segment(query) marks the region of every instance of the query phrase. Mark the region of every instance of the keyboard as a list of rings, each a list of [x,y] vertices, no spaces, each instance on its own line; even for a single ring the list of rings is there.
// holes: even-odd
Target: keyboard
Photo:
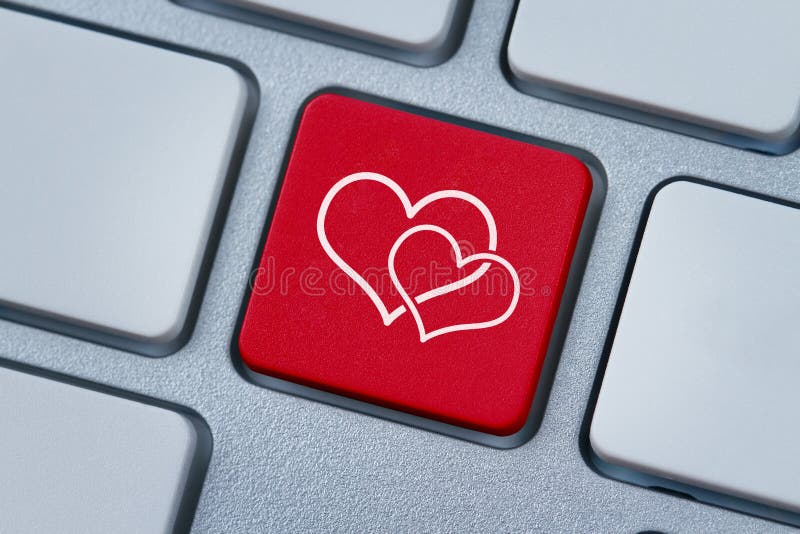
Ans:
[[[0,532],[304,532],[308,531],[791,532],[800,526],[800,467],[797,426],[800,298],[800,110],[796,26],[800,8],[789,2],[690,3],[494,1],[140,0],[34,0],[0,6]]]

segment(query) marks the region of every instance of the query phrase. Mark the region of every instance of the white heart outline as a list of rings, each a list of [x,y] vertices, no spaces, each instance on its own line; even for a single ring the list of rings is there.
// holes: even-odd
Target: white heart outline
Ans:
[[[391,278],[415,320],[420,336],[420,342],[425,342],[437,336],[452,332],[488,328],[498,325],[505,321],[514,311],[518,302],[520,294],[520,283],[518,275],[512,265],[502,257],[492,253],[476,253],[463,258],[457,242],[451,234],[442,228],[434,225],[418,225],[406,231],[395,241],[389,254],[388,267]],[[456,259],[456,265],[459,269],[470,262],[482,260],[489,262],[495,262],[501,265],[508,271],[512,278],[514,286],[514,293],[511,301],[505,312],[494,320],[475,323],[463,323],[441,328],[427,333],[416,305],[400,282],[396,273],[394,262],[397,251],[404,241],[413,235],[425,231],[432,231],[446,238],[450,243],[455,253]],[[441,292],[441,286],[425,293],[433,293],[437,296],[450,291]]]
[[[380,313],[384,325],[388,326],[406,311],[406,306],[400,306],[390,313],[379,296],[366,280],[353,269],[335,252],[326,235],[324,225],[328,209],[335,196],[345,187],[358,181],[372,181],[380,183],[391,189],[400,200],[410,221],[420,210],[436,200],[447,198],[454,198],[467,201],[479,210],[486,221],[489,233],[489,251],[495,251],[497,246],[497,231],[495,221],[488,207],[478,198],[468,193],[457,190],[442,190],[425,196],[413,205],[403,189],[395,182],[389,178],[380,174],[371,172],[357,172],[343,178],[333,185],[324,198],[317,216],[317,235],[323,249],[334,263],[354,281],[366,293]],[[419,295],[414,300],[420,303],[436,296],[457,290],[470,284],[484,274],[490,268],[490,261],[483,264],[473,273],[462,279]]]

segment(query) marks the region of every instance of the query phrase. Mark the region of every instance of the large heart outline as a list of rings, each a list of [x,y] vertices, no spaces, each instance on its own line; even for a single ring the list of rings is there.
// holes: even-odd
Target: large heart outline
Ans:
[[[325,230],[325,219],[331,203],[338,193],[350,184],[360,181],[372,181],[380,183],[392,190],[399,199],[404,208],[407,217],[410,221],[420,210],[435,201],[446,198],[454,198],[466,201],[476,207],[481,213],[486,221],[489,234],[489,251],[495,251],[497,246],[497,231],[495,221],[488,207],[478,198],[468,193],[457,190],[442,190],[427,195],[413,205],[403,189],[395,182],[389,178],[380,174],[371,172],[359,172],[344,177],[331,187],[320,206],[316,226],[318,238],[323,249],[333,262],[355,282],[365,292],[379,312],[385,326],[389,325],[406,311],[406,306],[400,306],[390,312],[377,293],[368,282],[342,259],[329,242]],[[490,268],[491,262],[487,262],[480,265],[476,271],[465,277],[452,283],[433,289],[414,298],[418,304],[436,296],[457,290],[470,284],[482,276]]]
[[[507,260],[495,254],[487,253],[478,253],[463,257],[457,242],[451,234],[442,228],[434,225],[418,225],[404,232],[394,243],[389,253],[388,266],[390,276],[393,282],[415,320],[422,343],[440,335],[459,331],[489,328],[501,324],[512,314],[518,302],[520,294],[520,281],[515,269]],[[463,323],[452,325],[427,332],[420,314],[415,303],[416,299],[412,299],[400,282],[396,272],[394,261],[399,247],[412,235],[426,231],[435,232],[448,240],[455,254],[456,265],[459,269],[474,261],[494,262],[503,266],[511,276],[514,287],[513,295],[508,307],[500,316],[492,320],[475,323]],[[444,294],[450,291],[441,291],[445,286],[431,290],[426,293],[436,293],[431,298]]]

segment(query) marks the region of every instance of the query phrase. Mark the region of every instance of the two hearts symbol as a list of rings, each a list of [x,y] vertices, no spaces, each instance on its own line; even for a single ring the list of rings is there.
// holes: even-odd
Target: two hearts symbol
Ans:
[[[317,233],[321,246],[331,260],[359,286],[371,300],[381,316],[384,325],[389,326],[407,310],[414,317],[421,343],[443,334],[461,331],[489,328],[502,323],[512,314],[519,300],[520,284],[517,272],[507,260],[495,253],[497,246],[497,231],[494,219],[489,209],[480,199],[466,192],[455,190],[444,190],[429,194],[413,205],[403,189],[394,181],[380,174],[369,172],[359,172],[339,180],[327,193],[320,207],[317,218]],[[423,208],[443,199],[458,199],[469,203],[479,211],[485,220],[489,235],[488,252],[477,253],[464,256],[454,236],[444,228],[430,224],[415,225],[403,232],[395,241],[388,253],[387,266],[390,277],[404,304],[390,311],[377,292],[367,280],[346,262],[331,244],[326,233],[326,219],[331,203],[342,190],[355,183],[365,181],[376,182],[389,188],[400,201],[410,222]],[[482,277],[494,264],[507,272],[513,284],[512,298],[502,314],[489,321],[454,324],[427,331],[418,304],[451,293],[474,283]],[[428,232],[445,238],[452,248],[457,268],[461,269],[478,261],[479,266],[471,273],[453,282],[436,287],[412,297],[400,282],[395,265],[398,250],[411,236]]]

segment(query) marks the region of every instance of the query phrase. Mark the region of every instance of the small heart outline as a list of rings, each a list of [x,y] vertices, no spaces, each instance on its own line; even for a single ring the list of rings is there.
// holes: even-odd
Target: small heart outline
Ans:
[[[519,300],[521,289],[519,278],[517,272],[509,262],[500,256],[492,253],[478,253],[463,257],[457,242],[451,234],[442,228],[434,225],[418,225],[406,231],[395,241],[389,254],[388,267],[391,279],[406,304],[416,323],[420,337],[420,342],[423,343],[440,335],[460,331],[489,328],[500,324],[510,317],[516,307]],[[394,262],[398,249],[410,236],[425,231],[434,232],[446,238],[455,252],[456,265],[459,269],[474,261],[494,262],[500,264],[512,277],[514,288],[513,296],[509,305],[502,315],[492,320],[475,323],[463,323],[452,325],[427,332],[419,312],[414,302],[400,282],[396,272]],[[424,294],[435,293],[431,298],[451,292],[446,290],[440,293],[440,290],[449,286],[443,286],[429,291]]]

